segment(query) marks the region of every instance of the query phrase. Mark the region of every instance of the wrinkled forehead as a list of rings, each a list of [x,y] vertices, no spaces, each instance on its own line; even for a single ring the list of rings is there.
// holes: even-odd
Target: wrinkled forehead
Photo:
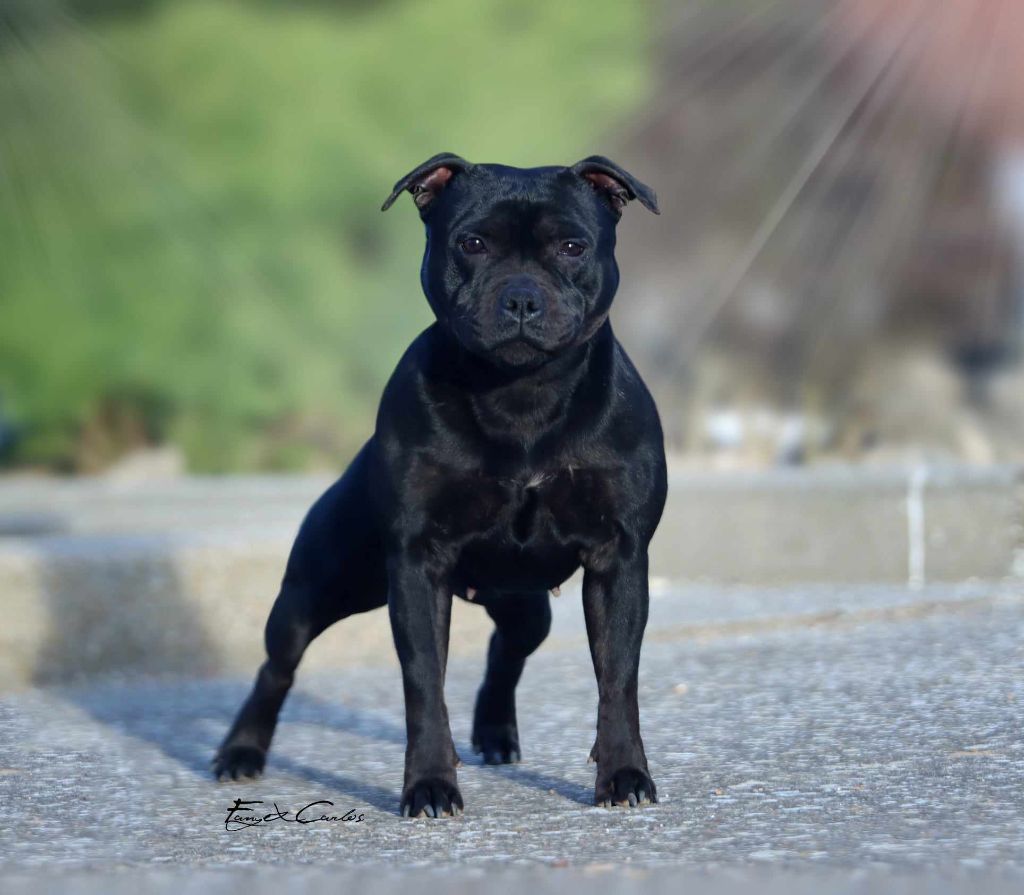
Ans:
[[[496,165],[480,165],[463,177],[456,178],[451,187],[453,201],[447,223],[449,229],[470,232],[476,235],[543,235],[560,234],[580,236],[594,235],[598,223],[593,212],[594,204],[590,195],[576,177],[562,168],[515,169]]]

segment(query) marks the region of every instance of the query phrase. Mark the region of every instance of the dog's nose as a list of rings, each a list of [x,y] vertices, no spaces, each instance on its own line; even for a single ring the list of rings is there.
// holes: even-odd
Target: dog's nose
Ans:
[[[518,285],[506,288],[501,294],[499,301],[502,313],[524,323],[531,321],[542,316],[545,309],[544,297],[540,290]]]

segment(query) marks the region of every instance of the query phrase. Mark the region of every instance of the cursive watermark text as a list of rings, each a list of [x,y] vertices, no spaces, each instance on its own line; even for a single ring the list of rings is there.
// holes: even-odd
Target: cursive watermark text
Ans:
[[[228,809],[224,824],[227,831],[232,832],[265,825],[278,821],[307,825],[320,822],[360,823],[364,821],[364,814],[351,809],[340,814],[330,810],[335,808],[334,803],[324,800],[311,802],[294,812],[280,809],[277,803],[273,803],[273,810],[269,811],[259,807],[265,804],[260,800],[244,800],[236,798],[233,805]]]

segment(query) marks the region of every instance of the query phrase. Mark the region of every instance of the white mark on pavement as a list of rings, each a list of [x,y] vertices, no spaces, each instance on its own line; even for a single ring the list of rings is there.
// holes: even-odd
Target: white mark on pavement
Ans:
[[[922,464],[912,470],[909,478],[906,502],[908,553],[908,586],[916,591],[925,585],[925,566],[926,558],[924,490],[928,477],[928,467]]]

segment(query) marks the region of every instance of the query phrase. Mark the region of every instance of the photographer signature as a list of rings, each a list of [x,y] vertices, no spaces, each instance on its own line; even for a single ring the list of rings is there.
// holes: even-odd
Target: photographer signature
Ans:
[[[305,825],[320,822],[345,822],[358,823],[364,821],[364,814],[357,813],[352,808],[340,815],[327,813],[326,808],[334,808],[334,803],[326,800],[314,801],[294,812],[281,810],[275,802],[272,811],[265,812],[257,807],[265,803],[259,800],[244,800],[236,798],[233,806],[228,809],[225,821],[225,829],[230,832],[248,828],[262,826],[275,821],[291,822]]]

